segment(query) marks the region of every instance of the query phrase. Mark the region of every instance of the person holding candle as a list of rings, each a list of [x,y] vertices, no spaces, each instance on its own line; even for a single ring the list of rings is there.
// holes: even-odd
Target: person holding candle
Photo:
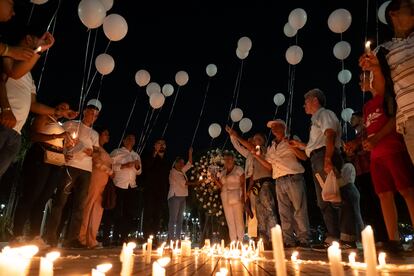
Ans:
[[[412,73],[413,69],[414,51],[412,50],[414,43],[414,3],[410,0],[392,0],[388,5],[385,11],[385,17],[388,24],[394,32],[394,39],[383,44],[374,51],[365,52],[359,60],[359,64],[364,71],[369,71],[376,80],[373,85],[374,89],[386,98],[389,95],[395,98],[397,106],[395,124],[397,131],[403,135],[407,149],[414,165],[414,77]],[[389,72],[380,69],[379,64],[378,53],[381,48],[386,49],[385,60],[389,67]],[[388,85],[392,89],[387,89]]]
[[[230,134],[230,139],[234,147],[240,154],[246,158],[246,163],[252,164],[252,181],[249,185],[248,190],[248,196],[252,195],[254,200],[255,212],[258,222],[259,237],[262,239],[266,248],[271,248],[271,235],[270,231],[277,223],[277,217],[275,213],[276,208],[272,191],[274,187],[271,171],[253,156],[261,156],[264,158],[266,154],[266,137],[262,134],[259,133],[254,135],[251,143],[245,140],[238,135],[236,131],[227,126],[226,127],[226,131]]]
[[[267,122],[267,127],[271,129],[274,138],[271,145],[268,148],[265,156],[254,154],[255,159],[263,165],[269,172],[273,172],[273,177],[276,181],[276,192],[280,216],[282,225],[283,239],[285,247],[294,247],[297,245],[304,248],[309,248],[309,234],[310,234],[305,182],[303,175],[305,170],[299,161],[307,159],[303,152],[290,144],[286,136],[286,123],[282,120],[279,119]]]
[[[133,224],[134,218],[138,209],[137,202],[138,197],[137,188],[136,177],[142,173],[141,159],[138,153],[132,150],[136,141],[134,133],[128,133],[123,140],[123,147],[115,150],[111,153],[111,157],[113,160],[113,168],[115,175],[113,180],[116,190],[115,224],[113,238],[121,244],[128,241],[128,234],[133,228]]]
[[[101,221],[103,212],[102,201],[102,195],[110,177],[113,177],[114,173],[112,169],[112,159],[103,147],[103,146],[109,142],[109,132],[107,128],[101,127],[93,127],[99,135],[99,148],[93,153],[92,160],[93,166],[91,176],[91,181],[84,209],[82,222],[79,234],[79,241],[87,247],[90,248],[96,248],[98,245],[96,238]]]
[[[226,219],[229,230],[229,236],[231,241],[243,241],[244,235],[243,205],[245,198],[245,177],[244,170],[235,164],[235,158],[233,154],[227,151],[223,155],[224,166],[223,171],[219,172],[218,176],[212,175],[212,178],[215,183],[221,190],[221,198]]]
[[[191,185],[186,176],[186,172],[192,168],[193,164],[193,158],[192,156],[193,150],[194,149],[190,148],[188,154],[188,160],[186,164],[182,157],[177,157],[170,172],[169,176],[169,180],[170,186],[167,199],[168,199],[169,214],[168,233],[168,240],[173,241],[177,240],[181,240],[181,232],[183,221],[183,214],[185,211],[186,202],[186,198],[188,195],[188,185]]]
[[[55,113],[54,115],[37,115],[32,122],[30,136],[32,144],[30,148],[27,152],[24,160],[22,174],[23,178],[22,185],[22,192],[15,211],[12,243],[24,240],[23,233],[23,227],[28,219],[30,226],[30,235],[28,240],[42,248],[47,246],[40,236],[40,230],[43,213],[46,203],[52,196],[56,188],[57,182],[63,171],[63,166],[65,163],[64,152],[64,140],[72,139],[59,123],[58,120],[64,117]],[[49,160],[45,159],[45,154],[52,154],[61,160],[60,165],[56,162],[52,164]],[[68,103],[62,103],[56,106],[56,110],[70,110]]]
[[[92,129],[92,126],[97,119],[102,108],[100,101],[96,99],[90,99],[87,103],[83,111],[83,118],[79,121],[68,121],[63,124],[65,131],[69,132],[74,140],[72,147],[66,153],[67,159],[65,172],[57,185],[57,189],[54,195],[50,217],[47,222],[46,239],[49,245],[56,246],[58,241],[58,229],[62,219],[62,214],[68,200],[70,194],[72,198],[72,206],[70,219],[64,245],[65,247],[80,248],[86,247],[79,240],[79,233],[82,222],[85,203],[89,188],[92,168],[92,160],[93,152],[98,150],[99,146],[99,135],[96,131]]]

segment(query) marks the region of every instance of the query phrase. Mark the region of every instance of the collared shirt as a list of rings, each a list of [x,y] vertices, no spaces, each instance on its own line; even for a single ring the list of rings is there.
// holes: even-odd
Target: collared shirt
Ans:
[[[263,178],[271,177],[271,172],[266,169],[260,162],[255,159],[252,153],[248,151],[245,147],[240,144],[238,140],[234,137],[230,137],[230,139],[234,147],[242,156],[246,158],[245,167],[245,174],[246,178],[253,177],[253,180],[257,180]]]
[[[92,149],[95,147],[99,147],[99,134],[94,130],[81,122],[77,121],[68,121],[63,124],[64,129],[71,134],[77,134],[77,142],[75,146],[69,152],[74,156],[65,164],[68,166],[91,172],[92,170],[92,156],[87,155],[84,151],[86,149]]]
[[[223,185],[222,189],[222,192],[226,192],[227,190],[231,190],[240,189],[242,186],[240,181],[240,177],[245,174],[244,173],[243,169],[239,166],[235,165],[233,169],[230,173],[227,173],[227,171],[225,168],[219,173],[218,177]]]
[[[304,168],[298,160],[295,154],[291,148],[287,140],[282,140],[280,143],[276,144],[276,142],[272,140],[272,144],[268,148],[266,156],[266,160],[272,165],[273,177],[275,179],[286,175],[293,174],[299,174],[304,172],[305,170]]]
[[[115,172],[115,176],[113,180],[115,185],[116,186],[123,189],[128,189],[129,187],[133,188],[137,187],[136,182],[136,176],[141,174],[142,170],[141,161],[140,156],[134,151],[130,151],[124,147],[112,151],[111,155],[113,162],[113,171]],[[125,164],[131,162],[135,161],[139,161],[140,165],[140,169],[136,170],[135,166],[130,168],[125,168],[121,169],[121,166]]]
[[[386,48],[389,52],[386,57],[391,70],[391,75],[394,85],[394,89],[396,97],[397,107],[396,121],[397,131],[401,132],[405,122],[411,117],[414,116],[414,33],[411,33],[406,39],[394,39],[381,45]]]
[[[186,184],[188,179],[187,178],[186,173],[193,165],[189,162],[185,165],[181,171],[180,171],[173,167],[170,172],[169,177],[169,181],[170,187],[169,185],[168,199],[174,196],[188,196],[188,188]]]
[[[335,145],[336,148],[340,148],[341,144],[341,127],[338,119],[334,112],[325,108],[321,107],[317,112],[313,114],[311,119],[312,125],[310,131],[309,140],[307,145],[305,151],[308,157],[310,157],[310,153],[314,150],[321,148],[326,146],[326,139],[325,132],[327,129],[331,129],[336,132],[336,136]]]

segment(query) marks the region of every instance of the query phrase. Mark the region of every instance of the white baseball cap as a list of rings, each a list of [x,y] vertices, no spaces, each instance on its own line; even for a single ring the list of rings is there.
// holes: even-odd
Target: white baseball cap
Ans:
[[[92,99],[88,101],[86,106],[88,107],[89,106],[93,106],[97,108],[99,112],[100,110],[101,112],[102,106],[101,102],[97,99]]]
[[[270,128],[271,128],[273,124],[281,124],[286,127],[286,123],[282,120],[281,119],[278,119],[270,121],[267,123],[267,127]]]

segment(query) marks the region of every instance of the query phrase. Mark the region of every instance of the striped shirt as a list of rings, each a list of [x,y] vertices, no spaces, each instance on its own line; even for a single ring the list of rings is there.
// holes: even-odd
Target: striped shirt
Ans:
[[[384,43],[382,46],[386,48],[389,52],[386,57],[391,70],[391,76],[394,83],[394,90],[395,90],[397,106],[396,123],[398,132],[402,132],[405,123],[410,117],[414,116],[414,33],[411,33],[406,39],[395,38],[391,41]]]

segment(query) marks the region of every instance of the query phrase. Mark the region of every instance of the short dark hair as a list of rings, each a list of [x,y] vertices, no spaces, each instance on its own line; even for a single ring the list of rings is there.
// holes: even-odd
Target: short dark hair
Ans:
[[[233,152],[231,151],[226,150],[226,151],[223,152],[223,157],[230,157],[235,158],[235,156]]]
[[[352,116],[363,117],[363,113],[360,111],[354,111],[352,115]]]
[[[396,11],[400,9],[404,4],[413,6],[412,7],[412,12],[414,12],[414,2],[411,0],[392,0],[388,5],[385,11],[385,18],[387,23],[393,28],[392,22],[390,14],[391,11]]]
[[[43,33],[44,35],[44,30],[43,30],[37,26],[33,25],[24,25],[23,23],[19,23],[14,25],[13,31],[10,31],[6,33],[5,38],[6,42],[11,45],[18,45],[27,35],[34,36],[38,38],[42,37]]]
[[[95,124],[94,129],[100,136],[104,131],[108,131],[109,133],[109,129],[105,126],[100,125],[96,125]]]
[[[312,97],[317,98],[318,101],[321,106],[324,107],[326,106],[326,98],[324,93],[321,89],[317,88],[316,88],[309,90],[304,96],[305,99]]]
[[[123,140],[127,138],[129,136],[134,136],[134,138],[136,138],[136,134],[131,130],[128,130],[127,132],[126,130]]]

